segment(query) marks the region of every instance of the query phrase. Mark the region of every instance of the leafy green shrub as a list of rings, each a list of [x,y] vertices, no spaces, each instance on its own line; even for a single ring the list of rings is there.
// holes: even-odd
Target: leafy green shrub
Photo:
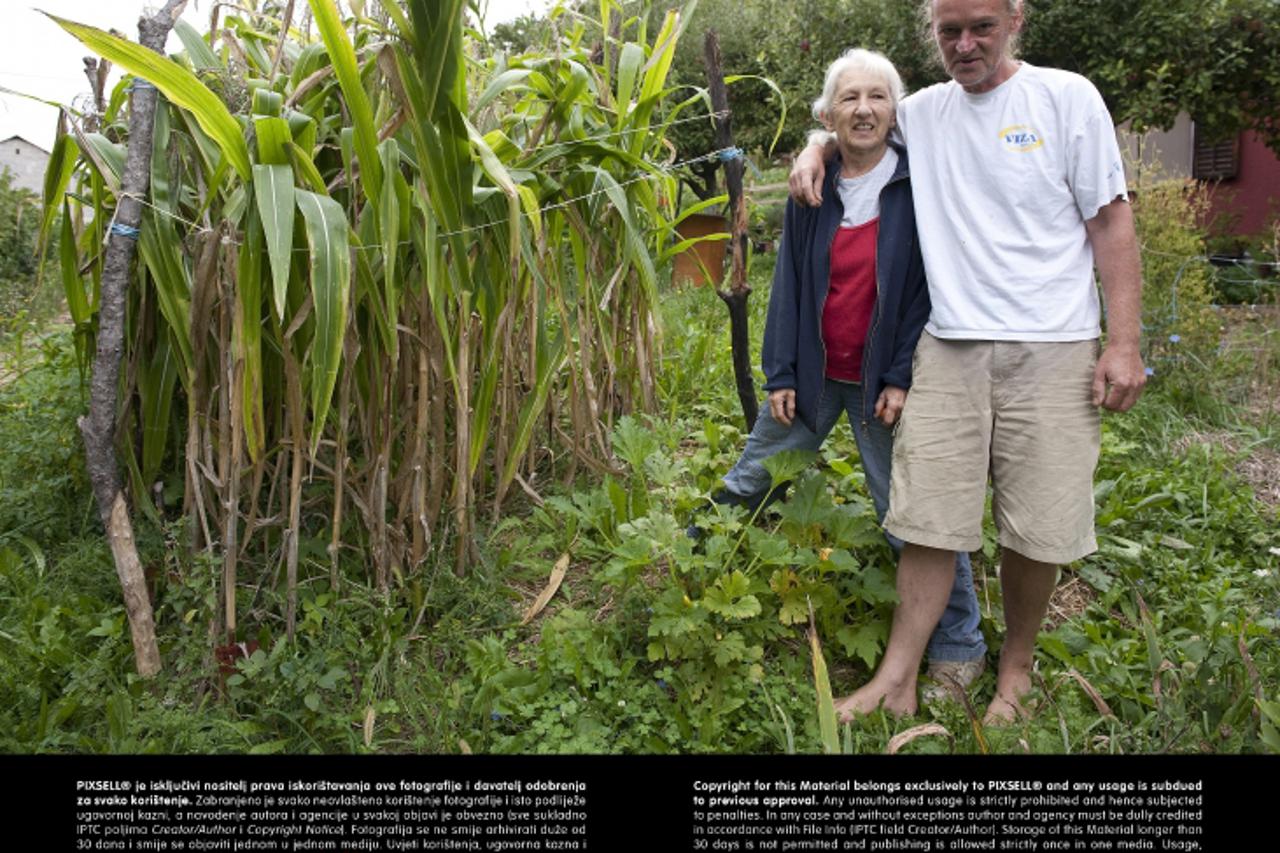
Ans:
[[[38,267],[37,242],[41,213],[41,201],[33,192],[14,185],[9,171],[5,169],[0,174],[0,335],[6,333],[14,322],[22,317],[42,318],[50,316],[60,302],[56,275],[47,275],[40,290],[36,288]]]
[[[1205,235],[1201,224],[1209,202],[1203,186],[1192,182],[1163,180],[1142,185],[1137,191],[1134,206],[1137,231],[1142,251],[1144,286],[1143,291],[1144,357],[1159,377],[1166,373],[1201,372],[1211,360],[1220,342],[1220,322],[1213,309],[1214,293],[1212,269],[1205,258]]]
[[[48,340],[35,365],[0,389],[0,460],[0,539],[20,533],[46,543],[68,538],[83,527],[88,509],[87,482],[76,418],[84,409],[79,376],[70,349],[61,338]]]
[[[473,715],[487,749],[635,749],[646,751],[779,748],[787,738],[761,722],[782,713],[808,721],[803,695],[812,706],[802,635],[812,604],[821,634],[844,655],[870,668],[883,646],[893,601],[892,554],[878,528],[870,502],[861,496],[855,462],[832,443],[826,466],[835,476],[811,470],[814,454],[783,454],[770,461],[776,481],[798,480],[792,498],[767,518],[751,519],[738,508],[709,510],[698,517],[706,535],[695,541],[684,532],[689,512],[705,503],[705,490],[740,448],[709,422],[701,435],[683,436],[671,426],[622,418],[611,436],[614,454],[627,469],[628,480],[606,477],[602,485],[548,498],[534,519],[553,536],[552,547],[596,568],[591,580],[617,607],[603,625],[572,609],[548,618],[530,656],[493,638],[472,642],[468,655]],[[619,735],[620,716],[631,719],[631,727]]]

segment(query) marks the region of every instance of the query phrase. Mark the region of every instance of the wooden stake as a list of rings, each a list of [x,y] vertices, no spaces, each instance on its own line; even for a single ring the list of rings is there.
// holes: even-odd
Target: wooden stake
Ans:
[[[154,615],[122,490],[114,444],[121,358],[123,353],[126,296],[136,244],[135,234],[141,223],[141,202],[149,188],[153,128],[157,91],[149,85],[136,87],[132,95],[127,153],[115,217],[106,252],[101,287],[97,348],[91,382],[89,411],[78,423],[85,445],[87,470],[120,579],[130,626],[138,674],[147,679],[162,669],[155,632]],[[169,0],[159,12],[139,20],[140,44],[161,54],[168,35],[187,0]]]
[[[747,218],[745,199],[743,192],[743,157],[739,156],[725,159],[724,164],[732,221],[730,290],[726,291],[723,286],[717,287],[717,294],[725,303],[729,311],[731,326],[731,344],[736,385],[748,432],[752,429],[758,415],[756,392],[751,367],[747,300],[751,290],[746,279]],[[704,56],[715,122],[717,148],[724,151],[734,147],[727,93],[721,68],[721,57],[716,31],[708,30],[704,42]]]

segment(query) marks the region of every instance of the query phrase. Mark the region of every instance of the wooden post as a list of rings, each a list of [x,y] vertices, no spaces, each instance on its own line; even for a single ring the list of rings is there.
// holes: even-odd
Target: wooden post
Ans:
[[[724,160],[727,187],[730,200],[731,230],[731,268],[729,290],[720,285],[716,292],[728,307],[731,324],[731,345],[736,385],[748,432],[752,429],[758,415],[758,405],[751,367],[747,299],[751,291],[746,278],[747,218],[743,184],[744,161],[742,155]],[[721,68],[721,56],[716,31],[708,30],[704,43],[704,57],[715,119],[716,145],[721,151],[734,148],[727,92]]]
[[[87,469],[122,586],[139,676],[152,677],[161,670],[153,613],[123,493],[115,451],[115,424],[118,401],[120,363],[123,352],[126,296],[142,209],[139,200],[148,193],[155,108],[158,92],[149,84],[136,86],[132,95],[127,152],[115,217],[106,252],[101,287],[97,349],[91,378],[89,411],[78,423],[85,444]],[[140,45],[161,54],[174,23],[186,4],[186,0],[169,0],[162,10],[139,20]]]

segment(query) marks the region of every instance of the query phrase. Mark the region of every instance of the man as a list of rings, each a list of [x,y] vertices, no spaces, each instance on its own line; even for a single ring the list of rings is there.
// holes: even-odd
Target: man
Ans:
[[[903,100],[897,119],[912,156],[915,207],[933,310],[916,353],[914,380],[895,443],[888,531],[906,542],[899,565],[897,607],[884,659],[870,682],[837,704],[843,718],[882,707],[897,714],[915,713],[917,672],[927,638],[942,612],[952,583],[954,552],[979,548],[985,489],[990,475],[1002,554],[1001,575],[1007,633],[1000,657],[995,695],[985,715],[988,723],[1013,722],[1023,711],[1020,699],[1029,691],[1035,638],[1055,584],[1058,565],[1080,559],[1097,548],[1093,533],[1092,475],[1100,447],[1099,405],[1122,412],[1134,405],[1146,380],[1139,349],[1141,271],[1136,237],[1112,121],[1095,87],[1077,74],[1020,63],[1011,49],[1023,23],[1023,0],[926,0],[931,31],[950,79]],[[793,196],[812,205],[820,199],[822,148],[812,143],[799,158],[791,178]],[[1098,354],[1100,312],[1092,275],[1097,266],[1109,317],[1107,347]]]

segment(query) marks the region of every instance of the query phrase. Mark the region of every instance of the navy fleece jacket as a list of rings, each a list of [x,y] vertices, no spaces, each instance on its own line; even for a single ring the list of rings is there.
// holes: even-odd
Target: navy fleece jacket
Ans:
[[[825,385],[826,354],[821,334],[822,312],[829,284],[831,245],[844,213],[835,182],[841,169],[839,155],[827,165],[822,205],[813,209],[788,200],[781,243],[776,263],[762,350],[762,366],[766,379],[764,390],[795,389],[797,415],[810,429],[816,431],[816,410]],[[877,296],[864,349],[862,419],[871,420],[876,400],[886,385],[910,388],[913,353],[931,309],[917,235],[907,155],[903,147],[891,142],[900,157],[895,172],[881,192],[876,265]]]

